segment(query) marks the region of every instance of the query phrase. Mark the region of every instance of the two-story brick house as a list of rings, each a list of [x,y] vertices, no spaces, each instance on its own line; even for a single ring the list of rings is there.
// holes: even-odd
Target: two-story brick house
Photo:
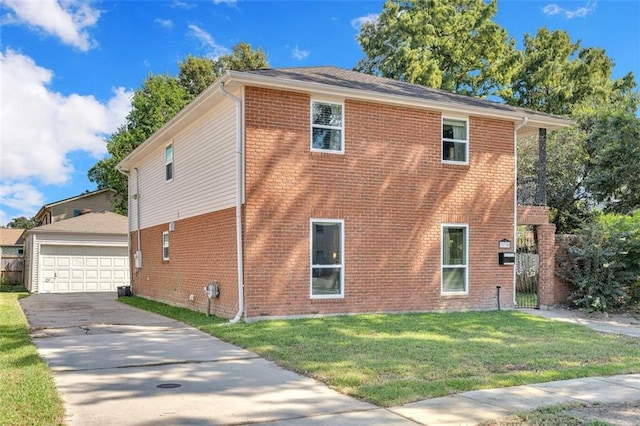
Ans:
[[[212,312],[223,317],[250,318],[369,312],[396,312],[446,310],[493,309],[497,306],[496,285],[502,285],[501,306],[514,307],[514,267],[498,263],[498,251],[510,251],[503,241],[515,241],[516,212],[515,185],[515,139],[526,132],[567,127],[570,122],[561,118],[401,82],[330,67],[228,72],[120,163],[118,168],[129,175],[129,218],[133,291],[141,296],[202,310],[208,303],[202,288],[210,281],[218,281],[220,296],[212,302]]]

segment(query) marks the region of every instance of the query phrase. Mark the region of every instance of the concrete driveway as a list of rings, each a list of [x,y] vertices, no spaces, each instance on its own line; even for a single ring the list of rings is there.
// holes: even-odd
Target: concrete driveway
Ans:
[[[297,424],[314,425],[348,424],[353,425],[408,425],[416,423],[389,411],[351,398],[330,389],[324,384],[280,368],[250,352],[226,343],[179,322],[117,302],[116,293],[77,293],[73,294],[36,294],[20,300],[30,325],[33,342],[54,373],[55,382],[65,402],[67,425],[223,425],[272,422],[283,425]]]

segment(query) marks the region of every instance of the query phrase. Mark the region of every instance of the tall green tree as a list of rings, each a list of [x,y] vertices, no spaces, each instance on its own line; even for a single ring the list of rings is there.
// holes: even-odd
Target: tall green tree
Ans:
[[[6,228],[21,229],[29,229],[34,228],[37,224],[34,218],[28,218],[24,216],[13,218],[8,224],[7,222]]]
[[[261,48],[253,49],[251,45],[241,42],[232,47],[232,52],[222,56],[215,60],[207,57],[197,57],[190,55],[179,63],[179,73],[177,77],[180,86],[187,90],[191,98],[194,98],[203,91],[225,72],[229,70],[241,71],[268,68],[269,66],[266,53]]]
[[[588,108],[583,121],[588,128],[588,135],[585,141],[585,149],[588,154],[584,186],[605,211],[626,214],[640,208],[640,119],[635,113],[638,103],[631,101],[631,107],[625,107],[623,103],[609,104],[595,107],[595,111]]]
[[[634,76],[631,72],[619,79],[612,78],[614,64],[603,49],[582,47],[580,42],[573,42],[568,33],[540,28],[534,36],[525,35],[522,58],[509,91],[503,93],[505,100],[510,104],[549,113],[571,116],[578,123],[574,128],[550,134],[547,143],[547,203],[559,232],[571,232],[579,226],[581,221],[591,218],[595,208],[603,208],[614,211],[629,211],[638,206],[632,194],[636,179],[631,176],[640,174],[640,161],[615,166],[614,162],[624,158],[633,158],[639,140],[634,135],[638,101]],[[519,140],[519,196],[523,202],[532,191],[530,183],[535,182],[539,164],[537,140]]]
[[[499,94],[509,86],[518,58],[514,40],[493,19],[497,11],[497,0],[487,3],[483,0],[421,0],[411,1],[387,0],[377,21],[363,24],[357,38],[366,56],[355,67],[359,71],[459,93],[482,97]]]
[[[552,31],[541,27],[533,37],[525,33],[522,57],[512,81],[510,90],[505,90],[502,94],[507,103],[552,114],[565,115],[571,114],[576,106],[586,102],[601,102],[608,103],[633,89],[635,82],[631,73],[620,79],[612,80],[613,62],[602,48],[582,48],[580,42],[572,42],[568,33],[560,30]]]
[[[233,47],[231,53],[214,60],[210,58],[189,56],[179,63],[179,72],[177,76],[151,74],[145,79],[142,86],[135,91],[132,101],[132,108],[124,123],[107,141],[108,156],[100,160],[89,170],[88,175],[90,181],[97,183],[98,189],[107,188],[114,188],[120,196],[113,199],[116,212],[127,214],[127,178],[116,170],[116,165],[131,152],[165,124],[192,100],[210,85],[226,70],[248,70],[268,67],[265,52],[260,48],[255,50],[248,44],[242,42]]]

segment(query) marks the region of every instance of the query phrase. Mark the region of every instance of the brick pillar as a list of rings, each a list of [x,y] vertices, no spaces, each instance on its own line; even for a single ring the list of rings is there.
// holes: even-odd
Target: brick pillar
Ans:
[[[538,224],[536,228],[538,246],[539,262],[539,280],[538,299],[540,307],[545,308],[561,302],[556,300],[554,288],[555,284],[555,254],[556,250],[555,239],[555,224]]]

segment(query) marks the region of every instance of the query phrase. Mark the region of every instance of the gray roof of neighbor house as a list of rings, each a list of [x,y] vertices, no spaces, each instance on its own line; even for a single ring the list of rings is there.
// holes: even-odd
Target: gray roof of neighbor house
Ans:
[[[200,114],[224,98],[221,88],[233,91],[242,86],[260,87],[304,92],[317,96],[334,96],[343,98],[400,105],[434,110],[454,114],[463,114],[495,118],[512,121],[516,125],[524,126],[518,132],[519,136],[536,133],[540,127],[551,130],[569,127],[574,124],[571,120],[561,117],[468,96],[455,94],[442,90],[329,66],[294,68],[266,69],[247,71],[228,71],[210,86],[166,124],[120,162],[117,167],[120,171],[128,171],[138,158],[142,157],[155,148],[156,144],[162,144],[199,119]]]
[[[0,246],[19,246],[23,245],[23,241],[22,234],[24,233],[25,229],[4,228],[0,228]]]
[[[100,212],[93,212],[85,214],[72,218],[33,228],[25,232],[27,233],[52,232],[102,234],[128,234],[128,220],[126,216],[121,215],[111,212],[104,211]]]

